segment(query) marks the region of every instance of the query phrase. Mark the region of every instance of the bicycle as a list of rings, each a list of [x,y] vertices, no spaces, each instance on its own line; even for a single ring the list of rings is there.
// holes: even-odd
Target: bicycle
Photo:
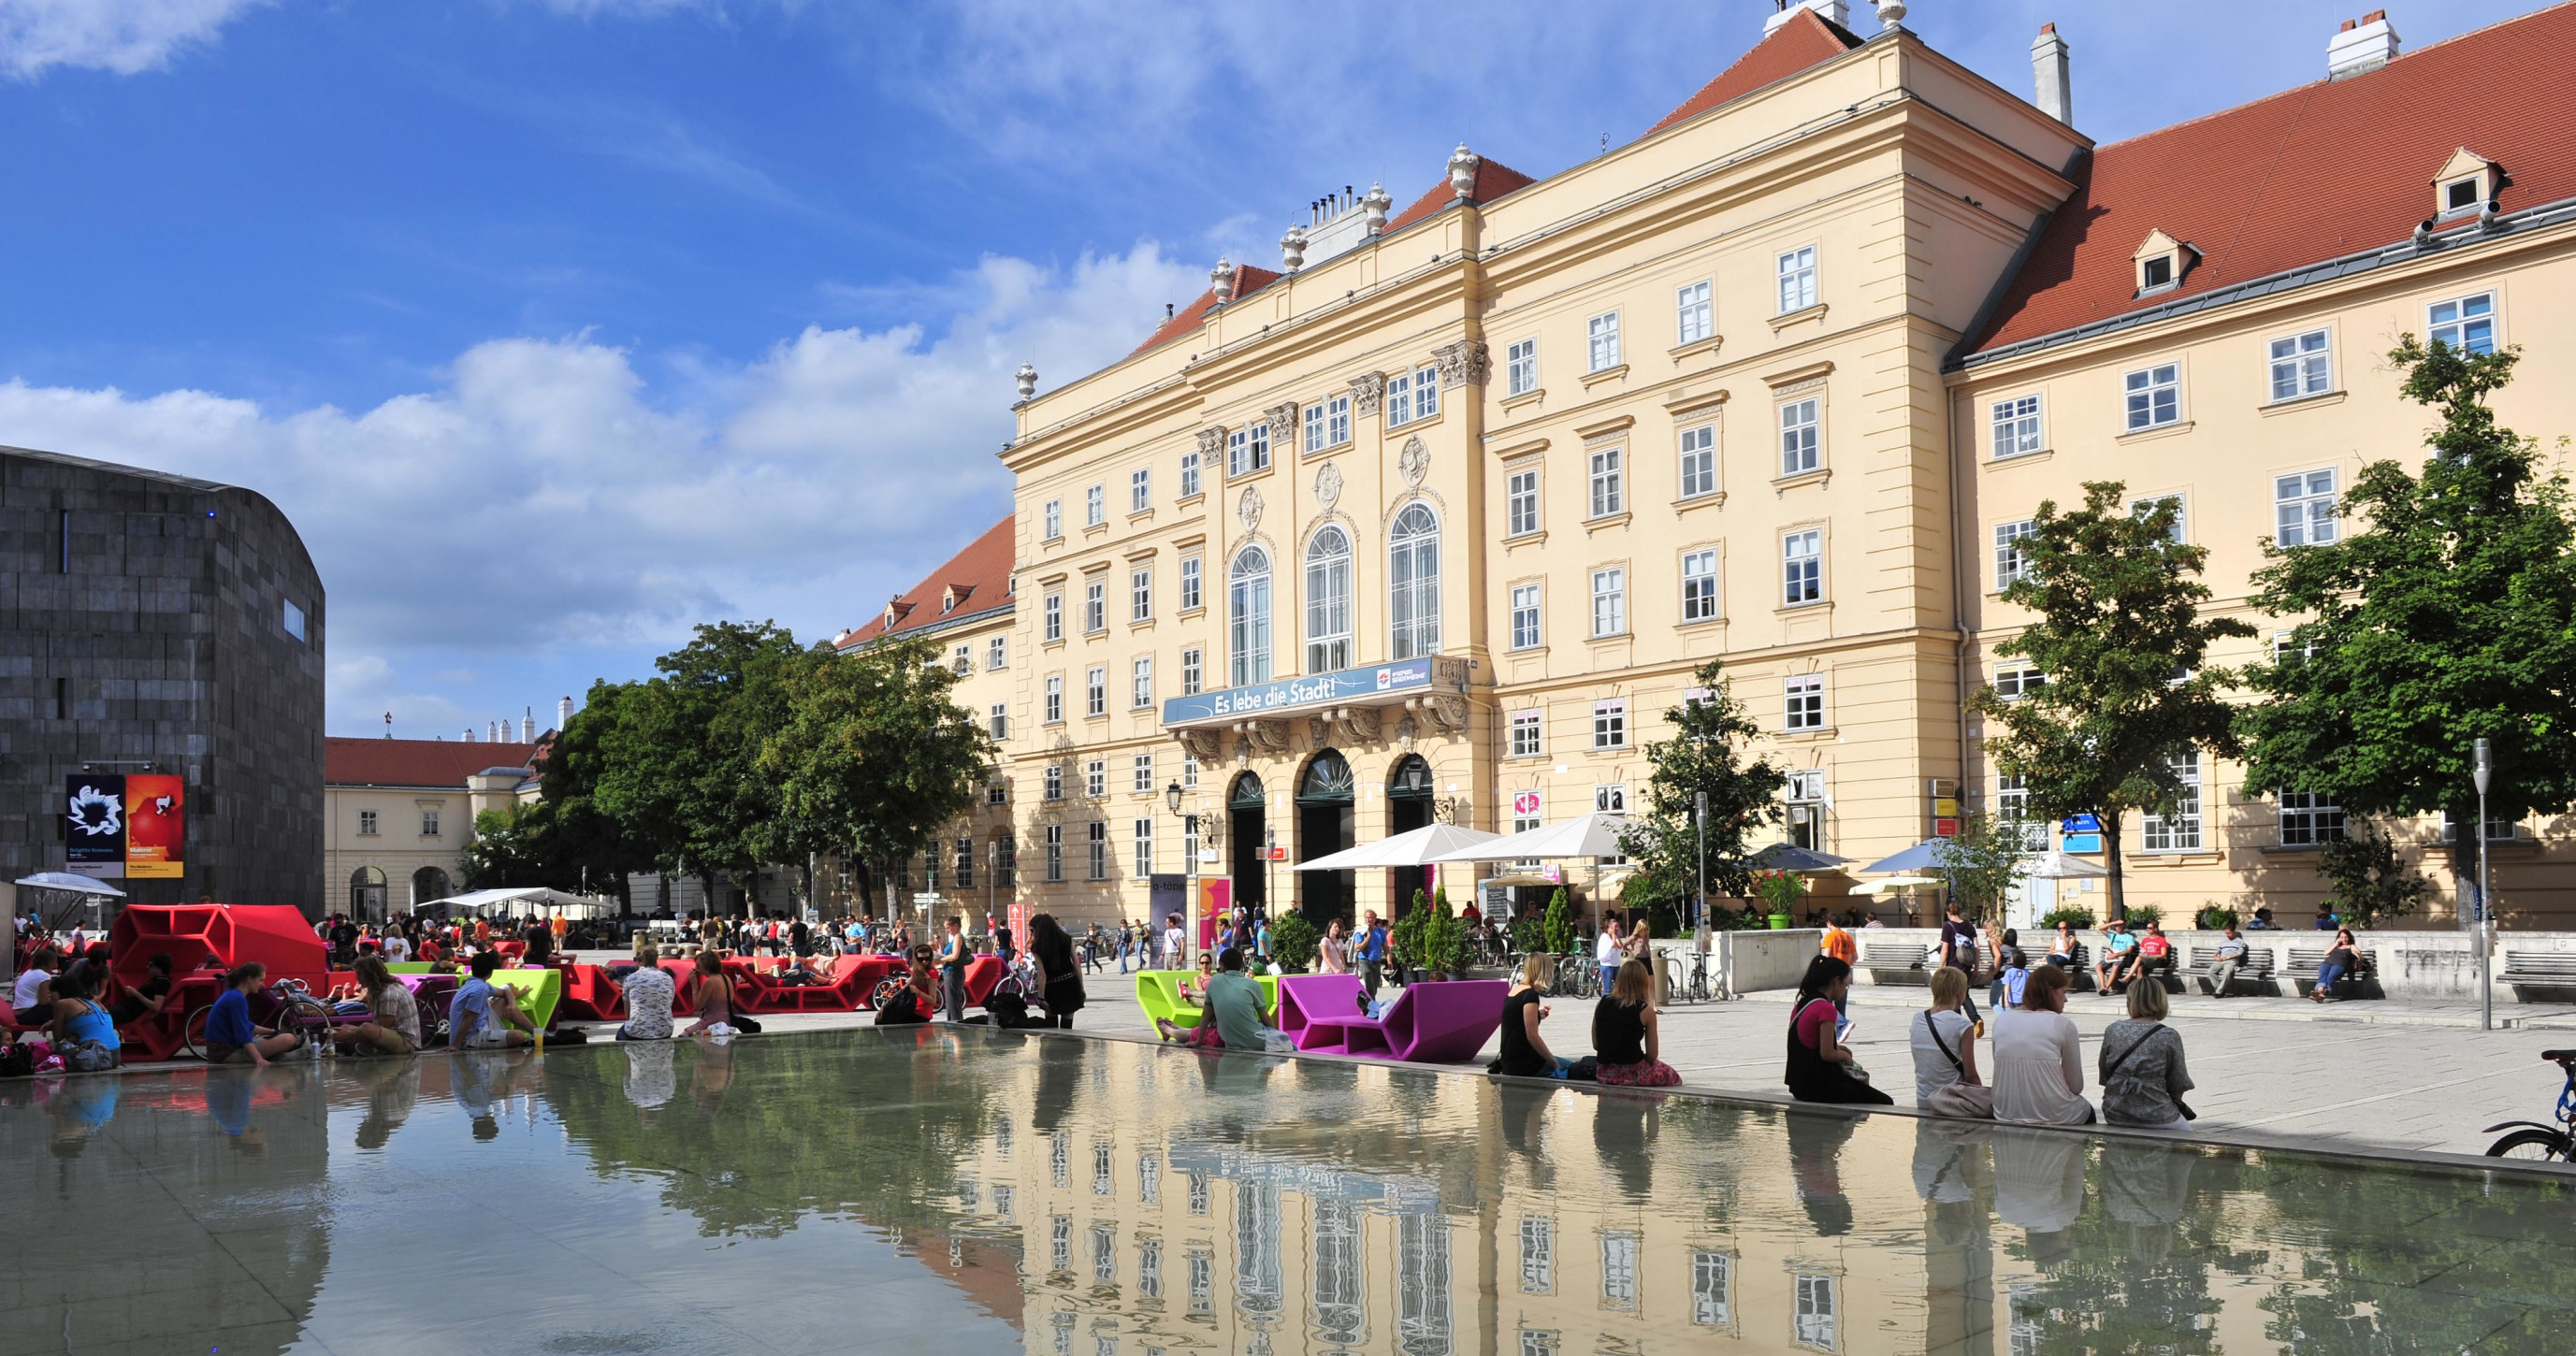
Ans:
[[[2567,1078],[2554,1110],[2558,1125],[2534,1121],[2508,1121],[2486,1127],[2484,1133],[2510,1130],[2487,1148],[2486,1155],[2491,1157],[2563,1162],[2576,1158],[2576,1049],[2543,1050],[2540,1058],[2558,1064]]]
[[[309,1045],[327,1041],[335,1023],[330,1005],[313,995],[302,981],[288,978],[266,988],[252,997],[251,1008],[254,1024],[274,1030],[304,1035]],[[182,1050],[191,1057],[204,1059],[206,1046],[205,1027],[213,1005],[209,1004],[187,1012],[182,1025]]]

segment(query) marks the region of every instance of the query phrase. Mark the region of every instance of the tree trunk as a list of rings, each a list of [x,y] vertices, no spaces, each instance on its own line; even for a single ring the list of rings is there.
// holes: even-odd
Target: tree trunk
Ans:
[[[2115,810],[2098,815],[2105,831],[2108,860],[2108,901],[2103,922],[2125,917],[2122,844],[2122,816]]]

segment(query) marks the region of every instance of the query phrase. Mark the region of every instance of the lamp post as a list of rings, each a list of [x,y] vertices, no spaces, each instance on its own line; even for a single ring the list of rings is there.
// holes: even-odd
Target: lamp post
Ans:
[[[2481,1031],[2492,1031],[2491,946],[2493,924],[2489,888],[2487,814],[2487,796],[2491,781],[2491,747],[2488,738],[2478,738],[2474,744],[2473,778],[2479,799],[2477,823],[2478,859],[2478,887],[2474,922],[2476,930],[2475,945],[2479,961],[2481,1022]]]
[[[1167,808],[1181,819],[1184,833],[1180,848],[1183,859],[1184,900],[1183,917],[1190,936],[1196,933],[1195,854],[1193,850],[1198,836],[1198,815],[1192,814],[1182,815],[1183,791],[1179,782],[1175,780],[1168,784],[1165,793]],[[1151,938],[1160,936],[1159,920],[1148,918],[1149,950]],[[1163,958],[1167,968],[1182,968],[1168,955]]]
[[[1694,793],[1695,862],[1697,879],[1697,892],[1693,922],[1695,932],[1705,929],[1707,921],[1706,906],[1705,859],[1705,819],[1707,811],[1707,794],[1702,790]],[[1700,949],[1706,949],[1703,941]]]

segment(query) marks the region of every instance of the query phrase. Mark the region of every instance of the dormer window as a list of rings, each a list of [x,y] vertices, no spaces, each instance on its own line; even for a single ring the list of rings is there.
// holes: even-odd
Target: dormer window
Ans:
[[[2199,254],[2189,243],[2178,241],[2160,229],[2152,232],[2133,256],[2137,296],[2141,298],[2176,288]]]
[[[943,590],[941,610],[943,614],[953,611],[957,601],[958,595],[953,585]]]
[[[2461,146],[2434,177],[2432,182],[2436,192],[2436,219],[2479,212],[2500,194],[2503,178],[2500,166]]]

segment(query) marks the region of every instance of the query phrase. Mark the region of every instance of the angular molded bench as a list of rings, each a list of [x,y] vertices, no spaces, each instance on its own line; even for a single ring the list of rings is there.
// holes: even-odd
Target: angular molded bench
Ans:
[[[1181,1028],[1195,1028],[1202,1019],[1202,1008],[1181,998],[1179,987],[1183,981],[1195,981],[1198,973],[1194,970],[1139,971],[1135,973],[1136,992],[1139,1005],[1150,1021],[1167,1021]],[[1254,979],[1262,987],[1264,1000],[1274,1013],[1280,1010],[1281,978],[1267,975],[1255,975]]]
[[[1357,1011],[1358,981],[1351,976],[1297,976],[1281,983],[1281,1029],[1291,1035],[1300,1050],[1415,1062],[1456,1063],[1473,1059],[1499,1028],[1509,984],[1501,979],[1417,983],[1402,990],[1380,1018],[1372,1019]]]
[[[577,963],[564,967],[565,978],[563,995],[558,1011],[566,1020],[589,1021],[621,1021],[626,1015],[622,990],[605,967],[588,963]]]

